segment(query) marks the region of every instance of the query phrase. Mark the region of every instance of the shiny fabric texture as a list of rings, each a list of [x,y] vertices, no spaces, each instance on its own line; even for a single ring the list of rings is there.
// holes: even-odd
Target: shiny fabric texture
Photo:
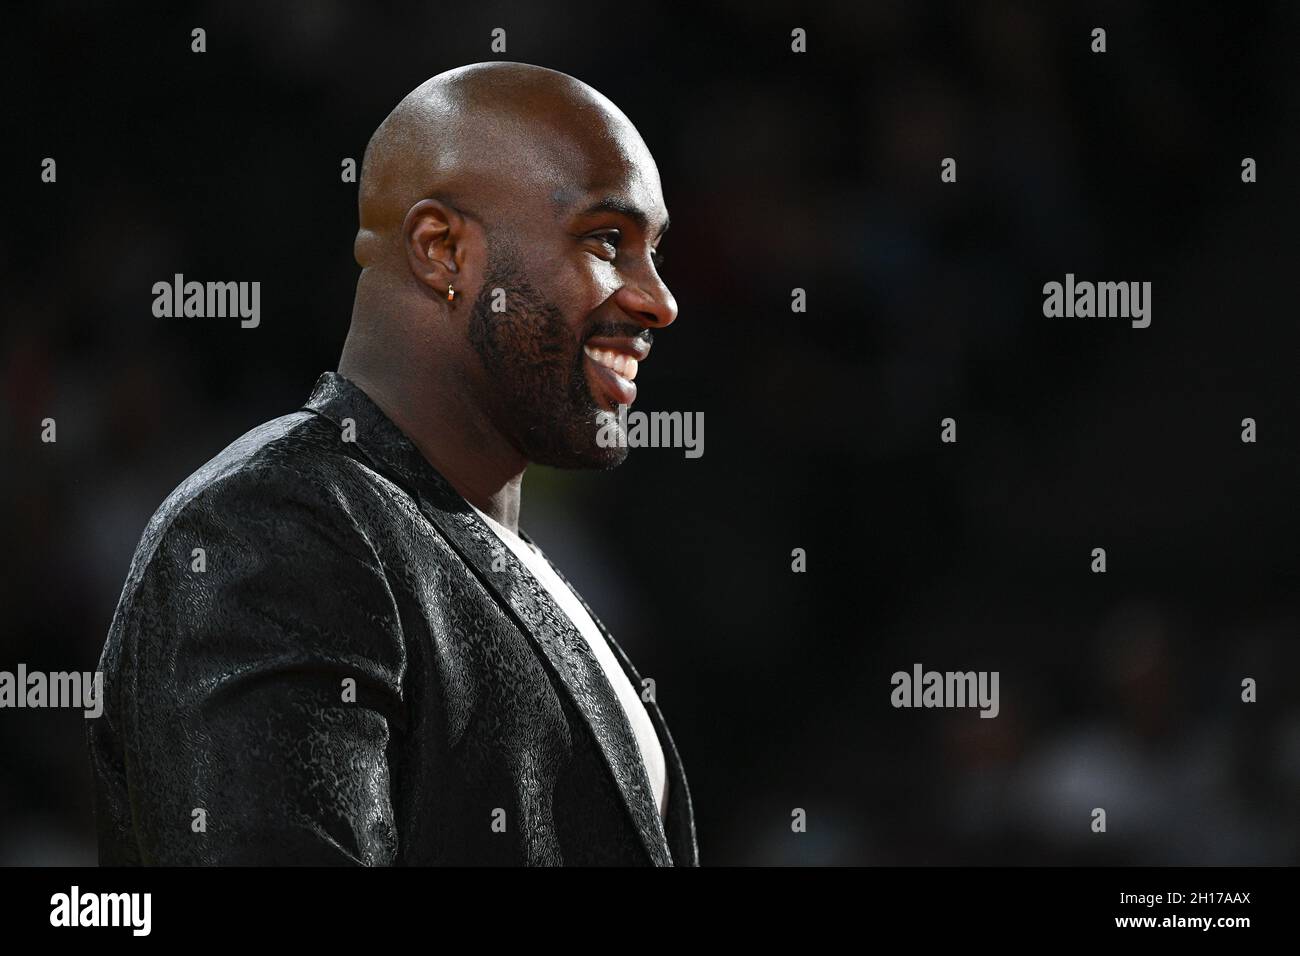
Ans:
[[[645,701],[669,767],[669,804],[661,822],[632,729],[605,675],[580,633],[512,553],[360,388],[335,372],[322,375],[304,409],[262,425],[240,438],[176,489],[151,520],[138,547],[99,664],[105,676],[105,713],[87,722],[101,865],[699,865],[692,806],[682,763],[657,703]],[[591,614],[635,688],[641,677],[595,613]]]

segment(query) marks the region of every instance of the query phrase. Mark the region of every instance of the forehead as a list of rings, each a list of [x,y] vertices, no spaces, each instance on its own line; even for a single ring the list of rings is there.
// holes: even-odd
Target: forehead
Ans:
[[[493,214],[517,229],[546,228],[558,223],[569,225],[584,210],[607,199],[606,212],[635,209],[651,234],[661,230],[667,221],[658,169],[643,139],[621,110],[595,93],[578,96],[539,95],[526,103],[512,103],[486,120],[469,116],[461,143],[465,144],[462,167],[467,170],[467,193],[484,196],[484,205],[493,206]]]
[[[593,117],[591,124],[578,131],[564,131],[555,139],[547,193],[554,213],[558,218],[568,218],[600,203],[609,212],[627,211],[633,213],[632,218],[644,218],[646,227],[654,231],[668,219],[658,169],[648,148],[634,128],[627,122],[602,122]]]

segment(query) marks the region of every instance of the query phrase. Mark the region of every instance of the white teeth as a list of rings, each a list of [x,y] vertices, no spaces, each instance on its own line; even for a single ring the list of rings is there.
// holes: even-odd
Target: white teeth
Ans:
[[[597,363],[609,369],[621,377],[631,381],[635,379],[639,366],[638,360],[621,352],[605,349],[599,349],[584,345],[584,350],[587,356]]]

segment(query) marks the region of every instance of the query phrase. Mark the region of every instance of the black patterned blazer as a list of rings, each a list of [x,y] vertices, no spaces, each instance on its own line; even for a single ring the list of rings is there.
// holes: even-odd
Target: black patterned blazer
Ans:
[[[302,410],[267,423],[244,435],[184,482],[159,508],[138,545],[101,657],[106,699],[102,717],[88,721],[100,864],[699,865],[691,800],[682,764],[657,703],[645,702],[665,755],[670,786],[666,820],[661,822],[635,737],[613,689],[579,631],[513,554],[361,389],[337,373],[325,373]],[[642,688],[637,670],[592,614],[634,687]]]

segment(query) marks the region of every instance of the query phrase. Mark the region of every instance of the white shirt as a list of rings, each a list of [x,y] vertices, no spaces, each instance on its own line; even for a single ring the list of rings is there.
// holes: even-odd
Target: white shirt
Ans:
[[[664,755],[653,724],[637,692],[600,631],[575,594],[555,572],[544,556],[517,535],[475,507],[476,511],[546,589],[586,641],[616,694],[633,730],[662,820],[666,812],[668,783]]]

